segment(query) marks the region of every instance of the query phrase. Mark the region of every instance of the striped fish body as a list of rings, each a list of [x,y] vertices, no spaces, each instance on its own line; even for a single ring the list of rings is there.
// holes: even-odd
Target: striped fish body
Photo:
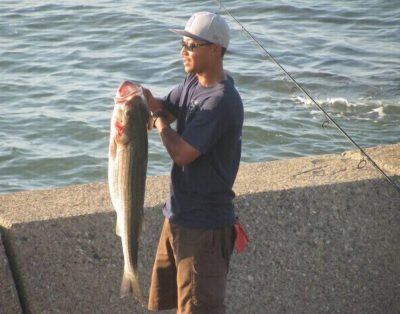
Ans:
[[[116,97],[111,122],[109,153],[108,180],[110,194],[112,203],[117,215],[116,232],[121,238],[124,261],[124,271],[120,290],[121,298],[131,293],[143,304],[143,296],[138,273],[138,262],[139,240],[143,219],[143,211],[146,177],[148,153],[147,125],[149,116],[149,112],[144,99],[140,94],[141,88],[137,85],[126,80],[119,87]]]

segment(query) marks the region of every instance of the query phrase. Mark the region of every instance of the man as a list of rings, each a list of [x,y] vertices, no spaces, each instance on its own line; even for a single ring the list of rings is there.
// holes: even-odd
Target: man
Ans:
[[[243,105],[239,94],[235,88],[233,80],[223,69],[223,56],[229,44],[229,27],[221,16],[207,12],[201,12],[193,15],[188,21],[184,30],[171,30],[183,36],[181,53],[184,69],[187,75],[183,82],[162,99],[155,99],[149,90],[143,89],[153,115],[153,124],[159,133],[163,143],[173,161],[173,166],[171,171],[170,194],[163,209],[165,219],[156,255],[152,277],[148,308],[153,311],[176,308],[178,313],[225,313],[224,300],[229,262],[233,249],[235,234],[233,226],[235,219],[233,204],[234,193],[232,188],[239,166],[241,151],[241,139],[243,120]],[[170,124],[177,120],[177,130],[170,129]]]

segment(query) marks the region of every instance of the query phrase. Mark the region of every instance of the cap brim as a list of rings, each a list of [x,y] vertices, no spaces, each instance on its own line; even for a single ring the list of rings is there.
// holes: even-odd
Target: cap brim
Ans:
[[[184,30],[172,29],[168,29],[171,31],[179,35],[192,38],[198,40],[202,41],[209,42],[209,41],[205,39],[191,33]]]

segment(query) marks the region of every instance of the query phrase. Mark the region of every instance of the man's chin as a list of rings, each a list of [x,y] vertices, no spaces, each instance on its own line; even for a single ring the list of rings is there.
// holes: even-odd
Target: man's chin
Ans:
[[[193,68],[186,66],[182,67],[184,68],[185,73],[189,74],[194,73]]]

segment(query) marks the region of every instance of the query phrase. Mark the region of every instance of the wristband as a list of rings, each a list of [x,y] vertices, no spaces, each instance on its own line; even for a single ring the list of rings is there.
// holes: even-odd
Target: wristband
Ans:
[[[167,112],[166,112],[163,110],[159,110],[155,112],[152,115],[152,116],[154,119],[153,124],[153,128],[157,127],[155,125],[155,124],[158,118],[162,117],[163,118],[167,118]]]

